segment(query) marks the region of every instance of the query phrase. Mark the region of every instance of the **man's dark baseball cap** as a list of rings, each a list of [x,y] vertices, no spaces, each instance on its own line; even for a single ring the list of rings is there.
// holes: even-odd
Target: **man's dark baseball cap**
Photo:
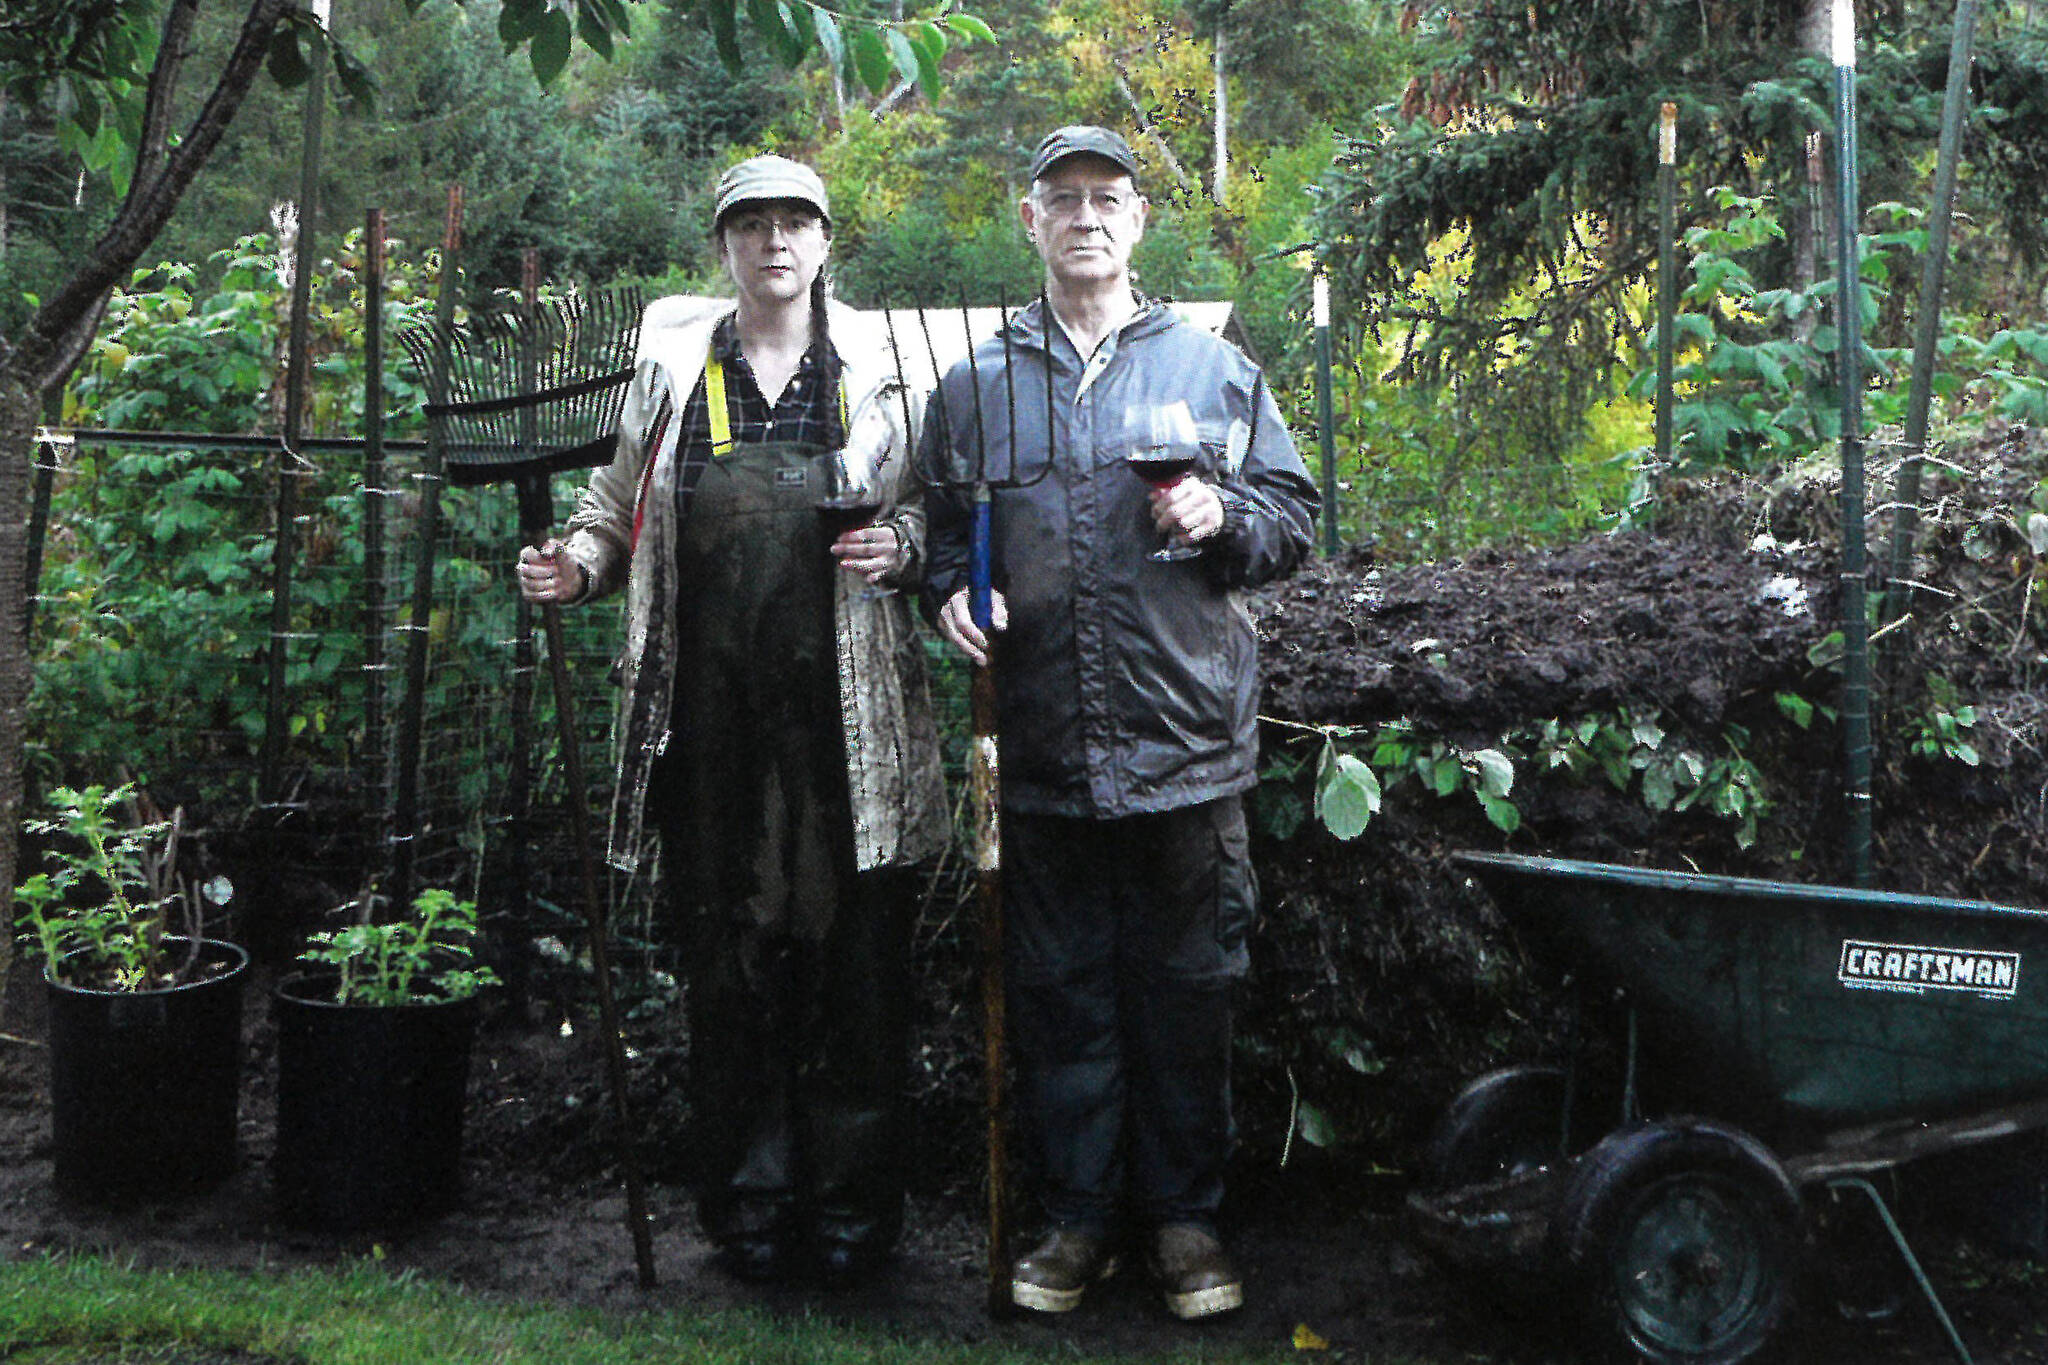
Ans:
[[[1135,185],[1140,173],[1140,165],[1130,146],[1122,136],[1107,128],[1094,125],[1072,125],[1057,129],[1042,141],[1031,164],[1031,180],[1035,182],[1041,179],[1059,162],[1075,155],[1093,155],[1112,162],[1129,175]]]

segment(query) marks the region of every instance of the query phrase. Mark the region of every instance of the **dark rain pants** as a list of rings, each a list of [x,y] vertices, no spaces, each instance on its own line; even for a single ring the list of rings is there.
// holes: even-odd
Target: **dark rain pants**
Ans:
[[[1125,1210],[1150,1227],[1176,1221],[1213,1225],[1234,1133],[1230,1110],[1232,990],[1248,971],[1247,940],[1256,898],[1241,801],[1233,796],[1183,809],[1112,820],[1004,813],[1003,857],[1009,1012],[1019,1073],[1021,1112],[1037,1159],[1045,1211],[1051,1222],[1102,1232]]]
[[[709,464],[698,481],[678,549],[679,654],[668,746],[656,766],[649,795],[663,839],[663,864],[682,931],[690,1038],[692,1150],[704,1227],[715,1242],[814,1225],[822,1235],[880,1250],[893,1240],[901,1221],[911,878],[900,870],[856,872],[833,618],[834,565],[817,515],[815,458],[807,449],[745,444]]]

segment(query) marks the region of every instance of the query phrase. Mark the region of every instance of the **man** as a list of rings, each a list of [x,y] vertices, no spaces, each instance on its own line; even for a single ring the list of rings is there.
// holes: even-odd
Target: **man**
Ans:
[[[1239,1307],[1243,1288],[1218,1239],[1215,1221],[1232,1134],[1229,1104],[1232,987],[1245,975],[1254,894],[1240,794],[1256,782],[1256,642],[1241,591],[1290,572],[1310,550],[1318,497],[1257,369],[1236,349],[1132,291],[1131,255],[1148,221],[1136,157],[1119,134],[1079,125],[1049,134],[1036,153],[1019,215],[1044,265],[1045,294],[947,376],[928,406],[924,435],[929,540],[926,585],[943,636],[977,664],[995,658],[1000,726],[1008,975],[1022,1108],[1034,1142],[1049,1230],[1014,1266],[1011,1298],[1026,1309],[1065,1312],[1114,1267],[1119,1217],[1137,1218],[1169,1310],[1191,1320]],[[978,470],[1013,485],[993,496],[993,631],[974,625],[966,591],[970,483]],[[1125,458],[1140,451],[1197,458],[1196,474],[1150,490]],[[1171,562],[1156,556],[1163,539],[1194,553]]]

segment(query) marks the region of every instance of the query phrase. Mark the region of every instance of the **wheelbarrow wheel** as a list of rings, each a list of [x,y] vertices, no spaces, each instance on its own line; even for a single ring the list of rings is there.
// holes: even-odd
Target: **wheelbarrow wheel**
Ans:
[[[1583,1157],[1552,1218],[1552,1244],[1576,1307],[1593,1333],[1650,1361],[1688,1365],[1734,1365],[1761,1350],[1788,1316],[1799,1271],[1803,1224],[1799,1196],[1788,1175],[1765,1146],[1736,1128],[1694,1119],[1638,1126],[1611,1133]]]
[[[1553,1067],[1519,1066],[1489,1072],[1472,1081],[1450,1103],[1435,1128],[1425,1153],[1424,1172],[1429,1189],[1451,1190],[1523,1174],[1562,1159],[1566,1086],[1563,1071]]]

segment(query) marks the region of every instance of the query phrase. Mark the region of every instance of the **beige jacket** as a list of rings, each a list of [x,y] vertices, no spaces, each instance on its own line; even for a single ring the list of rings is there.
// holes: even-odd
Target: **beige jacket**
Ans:
[[[675,483],[681,414],[704,369],[714,326],[735,307],[730,300],[678,296],[655,300],[642,319],[637,368],[623,411],[615,458],[592,475],[569,522],[568,552],[589,574],[589,598],[625,589],[625,643],[620,662],[621,693],[615,727],[617,782],[611,813],[609,859],[615,866],[632,871],[641,858],[648,778],[668,739],[670,698],[678,661],[674,616],[665,608],[675,597]],[[907,595],[864,596],[865,580],[838,572],[835,613],[841,709],[853,812],[856,862],[861,870],[912,862],[936,854],[948,837],[943,782],[928,689]],[[906,391],[884,330],[837,302],[828,305],[828,333],[845,367],[849,445],[886,458],[884,524],[894,527],[908,555],[899,577],[906,587],[918,582],[924,546],[924,516],[915,486],[906,486],[923,395]],[[673,407],[655,450],[646,447],[665,396]]]

